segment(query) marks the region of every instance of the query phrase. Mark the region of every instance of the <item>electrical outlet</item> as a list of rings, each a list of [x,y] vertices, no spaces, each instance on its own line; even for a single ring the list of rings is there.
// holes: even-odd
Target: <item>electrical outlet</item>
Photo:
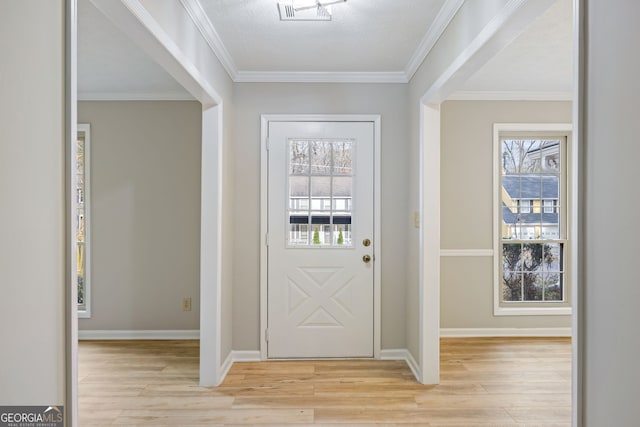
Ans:
[[[183,311],[191,311],[192,307],[191,306],[191,299],[190,297],[187,297],[183,298],[183,304],[182,302]]]

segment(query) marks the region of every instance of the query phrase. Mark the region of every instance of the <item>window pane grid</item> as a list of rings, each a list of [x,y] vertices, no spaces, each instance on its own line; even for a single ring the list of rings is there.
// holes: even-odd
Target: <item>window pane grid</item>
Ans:
[[[501,301],[506,303],[539,302],[564,302],[564,249],[565,245],[562,197],[561,188],[563,184],[563,170],[561,161],[562,147],[560,139],[510,139],[504,138],[500,140],[502,169],[500,176],[501,180],[501,222],[502,226],[501,239],[502,260]]]
[[[288,228],[287,245],[295,247],[352,247],[352,229],[351,220],[353,177],[353,160],[354,142],[350,140],[289,140],[289,173]]]
[[[550,243],[526,242],[503,243],[502,255],[503,265],[503,298],[505,302],[564,302],[562,286],[565,272],[563,268],[563,244],[556,241]]]
[[[85,295],[86,297],[85,280],[86,263],[85,240],[85,138],[78,138],[76,146],[76,189],[77,205],[76,218],[77,224],[76,242],[77,250],[76,254],[77,294],[77,302],[79,310],[84,310],[86,307]]]

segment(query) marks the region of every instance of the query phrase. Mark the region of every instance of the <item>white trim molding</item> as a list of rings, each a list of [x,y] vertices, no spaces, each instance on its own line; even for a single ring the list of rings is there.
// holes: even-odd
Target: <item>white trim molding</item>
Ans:
[[[198,340],[200,337],[200,330],[78,330],[78,336],[79,340]]]
[[[441,338],[461,338],[484,337],[572,337],[572,327],[555,327],[553,328],[441,328]]]
[[[508,101],[572,101],[572,96],[571,92],[564,92],[560,91],[556,92],[542,91],[455,91],[452,95],[448,96],[446,100],[485,100]]]
[[[408,83],[443,33],[464,2],[466,0],[446,0],[427,32],[412,55],[403,71],[373,72],[292,72],[281,71],[269,72],[239,70],[199,0],[180,0],[180,2],[200,32],[214,54],[218,59],[231,79],[235,82],[257,82],[316,83]]]
[[[261,361],[260,355],[260,351],[231,351],[226,358],[221,366],[220,371],[219,384],[222,384],[227,375],[235,362],[257,362]]]
[[[494,257],[494,249],[440,249],[440,257]]]
[[[78,93],[78,100],[81,101],[174,101],[195,100],[195,98],[185,91],[186,92],[147,92],[143,93],[121,92],[82,92]]]
[[[420,178],[419,203],[421,213],[420,217],[419,270],[419,360],[420,374],[419,381],[424,384],[438,384],[440,375],[440,348],[439,344],[440,314],[440,293],[441,235],[440,204],[441,200],[440,187],[440,149],[441,145],[440,128],[441,118],[439,105],[420,103],[419,143],[420,157],[419,174]]]
[[[75,179],[72,153],[76,152],[77,144],[77,58],[77,0],[69,0],[65,3],[65,52],[64,56],[65,74],[64,88],[65,106],[65,148],[66,156],[65,163],[66,211],[65,228],[66,226],[65,247],[66,258],[65,263],[65,317],[64,321],[65,329],[65,371],[59,378],[63,376],[65,406],[68,426],[78,426],[78,325],[77,282],[77,248],[72,242],[77,230],[77,223],[74,218],[77,211],[77,199],[71,189]]]
[[[211,49],[227,72],[231,79],[235,81],[238,71],[233,59],[229,53],[219,35],[215,29],[199,0],[180,0],[180,2],[187,12]]]
[[[420,367],[419,365],[408,349],[385,349],[380,351],[380,360],[400,360],[405,361],[411,370],[417,380],[420,381],[421,375]]]
[[[270,72],[248,71],[238,71],[233,81],[239,83],[248,82],[252,83],[256,82],[279,83],[407,83],[408,81],[404,72],[317,72],[313,71],[291,72]]]
[[[261,356],[260,351],[256,350],[257,351],[248,351],[234,350],[232,352],[233,362],[258,362],[262,360]]]
[[[218,386],[222,380],[221,369],[223,363],[221,351],[222,341],[222,289],[223,285],[222,274],[222,226],[223,174],[224,170],[223,159],[223,105],[202,109],[201,180],[200,274],[200,386]]]
[[[574,173],[574,179],[571,184],[572,192],[571,201],[576,211],[572,219],[571,232],[574,247],[573,258],[570,263],[571,268],[574,273],[571,278],[573,311],[572,316],[573,335],[572,340],[572,372],[571,376],[572,390],[572,427],[578,427],[583,425],[583,415],[585,411],[584,384],[585,349],[584,344],[585,336],[585,305],[580,284],[584,276],[583,253],[585,246],[583,235],[584,204],[583,193],[585,186],[585,161],[583,151],[583,134],[586,124],[586,82],[587,70],[585,66],[587,51],[587,0],[573,0],[573,73],[572,122],[574,126],[572,137],[572,147],[573,153],[572,166]]]
[[[446,0],[423,38],[412,55],[404,71],[406,82],[410,81],[418,69],[444,32],[449,24],[466,0]]]

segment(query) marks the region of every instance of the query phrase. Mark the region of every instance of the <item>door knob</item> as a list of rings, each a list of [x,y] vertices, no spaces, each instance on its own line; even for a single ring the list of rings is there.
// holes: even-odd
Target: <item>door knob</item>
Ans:
[[[371,256],[367,254],[362,257],[363,262],[368,263],[371,261]]]
[[[371,245],[371,240],[367,238],[368,239],[364,239],[362,243],[363,243],[363,246],[367,247]]]

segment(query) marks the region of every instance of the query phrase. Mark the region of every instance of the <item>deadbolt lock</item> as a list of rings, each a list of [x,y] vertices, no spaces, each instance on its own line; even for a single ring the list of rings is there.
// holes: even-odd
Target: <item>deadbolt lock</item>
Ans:
[[[364,239],[363,242],[362,242],[365,247],[369,247],[371,244],[371,240],[367,238],[368,239]]]

